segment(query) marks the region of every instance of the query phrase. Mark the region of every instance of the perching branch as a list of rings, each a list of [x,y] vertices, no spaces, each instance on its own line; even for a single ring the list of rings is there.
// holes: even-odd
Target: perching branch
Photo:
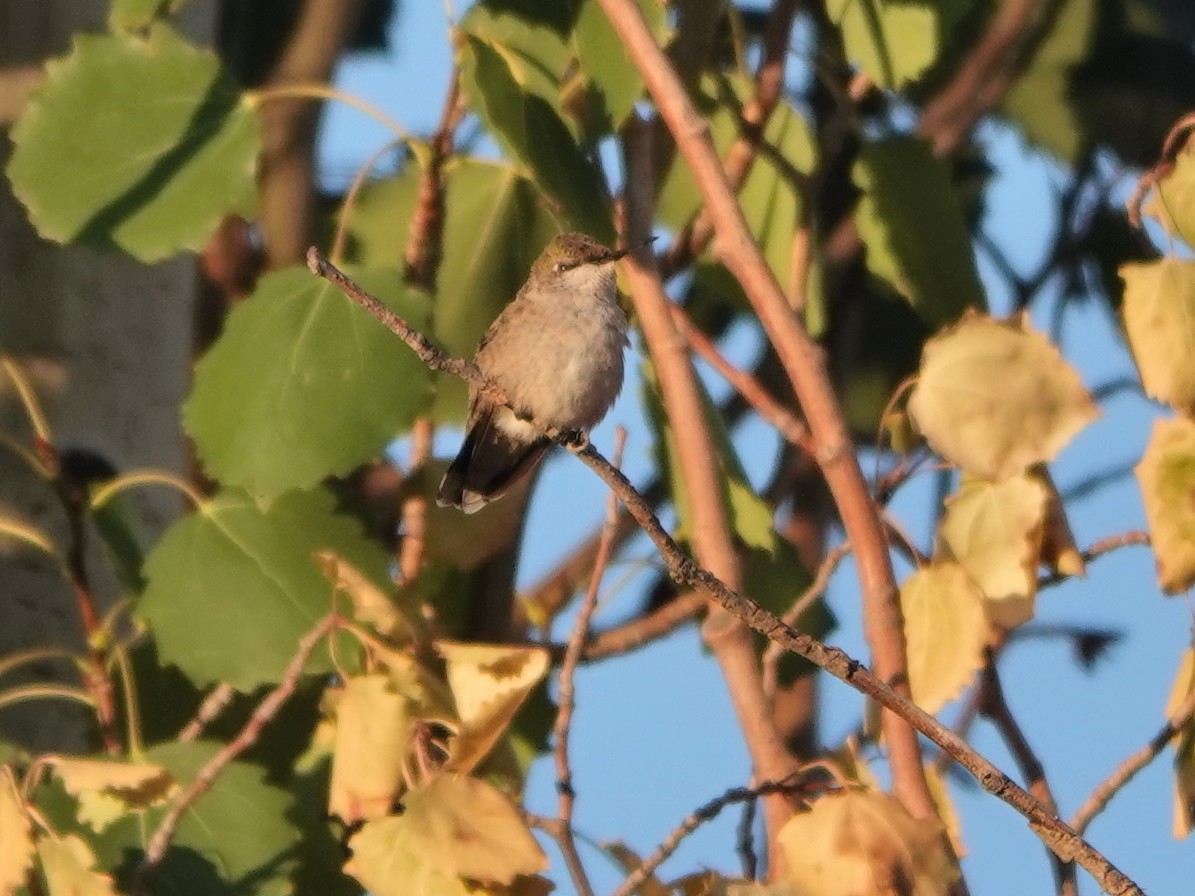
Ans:
[[[985,790],[1012,806],[1030,822],[1034,832],[1064,859],[1073,860],[1090,873],[1108,896],[1145,896],[1142,890],[1100,853],[952,731],[846,653],[795,630],[756,603],[734,591],[687,556],[655,516],[649,504],[626,477],[589,444],[577,445],[566,432],[537,423],[549,439],[568,448],[612,489],[657,548],[673,580],[697,588],[755,630],[874,700],[938,745],[973,776]],[[411,348],[431,369],[451,372],[502,405],[509,404],[500,390],[469,362],[446,355],[392,311],[325,260],[314,247],[308,251],[308,269],[337,286]]]

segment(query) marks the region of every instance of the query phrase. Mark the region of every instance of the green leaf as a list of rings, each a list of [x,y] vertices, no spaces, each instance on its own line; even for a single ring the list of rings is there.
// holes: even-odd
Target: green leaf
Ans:
[[[732,530],[745,545],[770,552],[774,549],[776,538],[773,526],[773,511],[751,486],[716,407],[698,380],[698,387],[701,392],[706,424],[721,471],[720,483]],[[676,436],[667,418],[660,395],[658,378],[650,361],[644,360],[643,377],[646,404],[656,435],[657,451],[660,456],[661,469],[667,474],[681,532],[687,537],[692,531],[692,516],[686,489],[679,465]]]
[[[1096,0],[1064,0],[1055,20],[1037,50],[1032,54],[1029,66],[1012,84],[1001,104],[1001,111],[1020,125],[1027,139],[1041,146],[1066,162],[1075,162],[1089,139],[1075,102],[1073,75],[1075,68],[1086,60],[1095,40],[1099,13]]]
[[[224,680],[243,692],[278,680],[301,640],[333,606],[333,584],[323,575],[313,555],[320,550],[334,550],[379,584],[386,583],[387,556],[365,539],[356,523],[333,512],[334,500],[326,491],[283,494],[265,511],[246,494],[227,490],[170,528],[146,560],[147,585],[136,612],[147,621],[158,644],[162,660],[176,665],[199,686]],[[315,651],[306,671],[313,673],[332,672],[333,664],[323,645]],[[341,666],[352,653],[346,648],[339,655]]]
[[[185,811],[160,872],[164,887],[153,892],[190,891],[181,868],[171,869],[170,853],[176,850],[193,852],[211,862],[225,880],[236,885],[236,893],[289,892],[282,885],[294,869],[297,859],[295,852],[301,833],[287,818],[293,809],[292,798],[285,791],[266,783],[263,770],[242,762],[233,762],[222,769],[209,788]],[[186,788],[223,745],[203,742],[174,743],[157,745],[146,751],[146,759],[164,766]],[[165,810],[153,810],[149,817],[159,816]],[[172,877],[176,882],[173,887],[166,884]],[[147,829],[156,828],[156,820]]]
[[[1159,586],[1170,595],[1183,592],[1195,584],[1195,507],[1190,499],[1195,492],[1195,422],[1184,418],[1155,421],[1148,446],[1135,470],[1141,491],[1156,561]]]
[[[919,431],[939,454],[965,471],[983,479],[1000,480],[1013,476],[1033,465],[1051,460],[1078,431],[1100,415],[1076,372],[1042,335],[1029,329],[1023,321],[1001,322],[969,312],[959,323],[926,342],[917,384],[907,406]]]
[[[216,55],[192,46],[165,24],[156,24],[145,39],[128,35],[77,35],[71,55],[47,64],[47,80],[11,133],[15,148],[7,170],[14,189],[41,235],[56,242],[122,249],[142,261],[158,261],[179,251],[200,248],[227,213],[251,213],[255,199],[255,162],[260,143],[259,122],[252,108],[221,67]]]
[[[431,313],[431,331],[439,345],[452,354],[470,359],[489,324],[515,295],[527,277],[533,262],[560,227],[535,185],[508,165],[464,158],[445,171],[445,215],[441,261]],[[351,257],[368,266],[394,265],[399,254],[395,233],[405,233],[415,208],[419,174],[413,166],[398,177],[377,182],[364,189],[350,222]],[[461,422],[465,416],[467,387],[458,378],[437,373],[434,415],[439,422]]]
[[[1153,262],[1125,264],[1120,270],[1124,285],[1122,312],[1129,341],[1147,395],[1188,414],[1195,413],[1195,262],[1164,257]]]
[[[855,215],[859,233],[867,248],[867,265],[872,272],[906,298],[923,319],[934,328],[954,321],[968,308],[986,306],[963,212],[947,163],[934,158],[926,143],[912,137],[891,137],[865,145],[852,177],[863,192]]]
[[[179,0],[111,0],[109,8],[108,21],[109,30],[114,32],[125,31],[138,31],[149,27],[159,18],[168,13],[172,4]]]
[[[588,96],[592,123],[590,134],[615,133],[627,119],[644,90],[643,79],[626,50],[625,44],[617,34],[597,0],[582,0],[572,36],[580,73],[591,89]],[[657,43],[663,45],[666,31],[665,7],[657,0],[638,0],[637,5]]]
[[[289,489],[311,487],[327,476],[344,473],[377,456],[393,438],[430,407],[430,372],[403,343],[328,282],[297,266],[273,273],[261,279],[252,297],[235,307],[219,340],[198,365],[193,392],[184,408],[184,423],[207,470],[226,485],[241,486],[260,499],[271,499]],[[425,329],[430,304],[425,296],[403,287],[396,271],[366,270],[352,272],[355,279],[418,329]]]
[[[1195,248],[1195,144],[1188,143],[1175,159],[1173,168],[1159,181],[1157,188],[1160,205],[1164,212],[1168,228],[1175,232],[1189,247]]]
[[[555,110],[566,125],[572,125],[561,106],[561,83],[568,70],[572,54],[564,36],[569,23],[563,19],[571,15],[563,3],[558,9],[561,19],[549,20],[534,14],[521,14],[500,4],[482,2],[471,8],[461,21],[461,30],[483,41],[501,54],[513,78],[524,91],[539,97]]]
[[[498,49],[473,35],[468,35],[460,52],[461,86],[470,103],[507,154],[525,165],[537,183],[556,203],[572,229],[580,230],[607,244],[613,244],[614,236],[609,200],[600,168],[578,145],[558,114],[546,100],[522,87],[506,58]]]
[[[941,45],[942,17],[936,2],[902,2],[898,0],[828,0],[826,10],[830,20],[840,27],[848,62],[857,64],[879,86],[886,89],[898,89],[924,72],[936,59]]]
[[[750,172],[738,195],[749,228],[781,286],[788,290],[791,280],[793,236],[803,217],[801,176],[811,174],[816,165],[817,149],[807,123],[791,104],[780,102],[763,131],[764,150],[758,153]],[[732,75],[721,87],[712,77],[706,77],[696,101],[708,122],[715,148],[724,156],[740,133],[738,108],[751,97],[754,88],[748,79]],[[657,213],[661,221],[676,231],[685,226],[702,206],[701,193],[684,160],[677,155],[659,191]],[[695,278],[719,296],[740,294],[739,287],[720,264],[715,264],[711,250],[707,249],[695,269]],[[824,321],[817,301],[807,303],[807,320],[812,332],[819,332]],[[816,276],[811,276],[809,299],[813,299]]]

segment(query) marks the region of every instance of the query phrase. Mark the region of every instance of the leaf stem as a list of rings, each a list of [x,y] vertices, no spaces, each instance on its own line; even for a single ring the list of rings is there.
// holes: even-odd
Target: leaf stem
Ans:
[[[337,100],[362,112],[377,121],[393,133],[397,140],[409,143],[414,142],[414,136],[393,118],[360,98],[324,84],[286,84],[246,92],[245,96],[248,102],[256,106],[271,100],[294,98],[325,99]]]

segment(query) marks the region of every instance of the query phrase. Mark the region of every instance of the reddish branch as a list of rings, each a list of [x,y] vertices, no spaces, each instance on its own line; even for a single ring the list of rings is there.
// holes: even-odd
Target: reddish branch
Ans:
[[[742,286],[791,381],[817,446],[816,455],[854,549],[861,583],[865,633],[878,676],[906,698],[909,693],[903,622],[884,533],[855,455],[847,427],[820,350],[803,329],[753,239],[709,137],[708,128],[649,31],[633,0],[599,0],[634,64],[643,75],[647,87],[695,179],[715,229],[721,260]],[[915,818],[937,815],[923,771],[920,749],[915,732],[896,715],[887,711],[881,720],[889,749],[894,793]]]
[[[999,104],[1049,28],[1060,5],[1058,0],[1002,0],[999,10],[978,42],[970,51],[950,82],[924,107],[917,132],[931,141],[936,156],[947,156],[956,150],[982,116]]]
[[[707,424],[704,401],[683,340],[675,327],[652,251],[646,247],[628,256],[624,264],[635,309],[660,385],[664,407],[673,433],[679,470],[691,516],[690,536],[699,561],[735,591],[742,589],[742,571],[731,528],[723,488],[723,472]],[[797,769],[777,730],[762,685],[753,639],[743,623],[721,608],[712,608],[702,632],[723,673],[758,779],[783,780]],[[627,161],[626,214],[626,241],[631,244],[647,243],[653,217],[654,184],[652,180],[650,128],[634,117],[624,131]],[[773,839],[793,811],[779,795],[765,800],[769,837]]]
[[[1143,891],[1101,854],[955,733],[916,705],[906,695],[842,651],[793,629],[764,608],[732,589],[685,554],[656,517],[649,503],[618,470],[588,443],[577,445],[569,434],[537,422],[546,436],[573,452],[613,490],[660,553],[673,580],[700,590],[751,627],[877,702],[938,745],[974,777],[985,790],[1013,807],[1030,821],[1034,833],[1064,859],[1073,860],[1089,872],[1108,896],[1144,896]],[[502,392],[471,363],[444,354],[405,321],[334,267],[313,248],[308,252],[308,265],[313,273],[330,281],[406,343],[429,367],[456,375],[500,404],[509,404]]]

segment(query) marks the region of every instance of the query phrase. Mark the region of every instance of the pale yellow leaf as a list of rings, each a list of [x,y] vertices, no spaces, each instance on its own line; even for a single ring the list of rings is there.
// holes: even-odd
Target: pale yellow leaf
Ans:
[[[602,849],[612,857],[622,868],[625,873],[629,874],[639,869],[642,865],[642,858],[633,850],[621,841],[606,841],[601,844]],[[640,896],[669,896],[673,889],[677,887],[677,883],[666,885],[657,877],[653,874],[648,876],[636,892]],[[684,889],[686,896],[690,893],[690,889]]]
[[[30,820],[25,812],[12,769],[7,765],[0,765],[0,896],[9,896],[24,885],[27,873],[33,862],[34,849]]]
[[[1185,148],[1176,155],[1173,168],[1159,181],[1157,193],[1159,201],[1155,206],[1165,217],[1164,223],[1168,230],[1176,234],[1190,247],[1195,248],[1195,144],[1188,139]]]
[[[1062,575],[1071,576],[1085,576],[1086,564],[1074,538],[1061,497],[1047,468],[1043,464],[1032,468],[1031,473],[1043,483],[1047,490],[1046,514],[1040,560],[1043,565]]]
[[[485,757],[504,732],[529,693],[544,677],[549,667],[549,655],[543,648],[469,644],[440,640],[435,646],[445,660],[447,679],[455,702],[462,729],[454,742],[448,768],[466,773]]]
[[[102,759],[82,759],[55,756],[47,758],[67,791],[79,799],[78,818],[96,831],[103,831],[109,824],[129,813],[141,811],[166,803],[178,790],[178,784],[164,767],[147,763],[134,763]]]
[[[999,322],[969,311],[960,322],[929,340],[924,347],[918,380],[907,406],[916,426],[933,448],[951,463],[980,478],[998,481],[1020,473],[1029,466],[1052,459],[1075,434],[1100,414],[1074,370],[1042,335],[1027,329],[1019,322]]]
[[[967,850],[962,837],[961,821],[950,794],[946,777],[934,762],[925,764],[926,781],[939,818],[943,824],[951,844],[952,850],[956,858],[966,857]]]
[[[86,842],[73,834],[59,839],[44,836],[37,841],[38,856],[45,877],[48,896],[115,896],[116,892],[111,876],[94,871],[95,857]]]
[[[1182,418],[1155,421],[1149,443],[1135,471],[1140,486],[1156,562],[1159,587],[1172,595],[1185,590],[1195,583],[1195,505],[1190,498],[1195,492],[1195,422]]]
[[[907,643],[909,682],[914,702],[930,713],[935,713],[961,693],[981,664],[988,637],[988,623],[982,595],[958,563],[937,562],[919,570],[902,585],[900,595]]]
[[[1188,720],[1179,731],[1175,742],[1173,832],[1176,839],[1185,838],[1195,825],[1195,720]],[[1166,718],[1173,718],[1195,688],[1195,648],[1188,648],[1184,653],[1165,708]]]
[[[1124,286],[1122,312],[1131,348],[1146,394],[1187,414],[1195,413],[1195,261],[1164,258],[1150,262],[1125,264],[1119,270]]]
[[[353,856],[344,869],[377,896],[404,893],[453,893],[452,883],[466,879],[487,884],[510,885],[521,875],[535,875],[547,868],[547,860],[516,807],[502,792],[478,779],[446,774],[403,797],[403,814],[366,823],[349,843]]]
[[[965,476],[958,492],[946,501],[946,510],[937,532],[943,558],[958,562],[983,595],[993,619],[1007,629],[1015,626],[1004,624],[1014,618],[1017,624],[1031,618],[1044,531],[1048,492],[1043,482],[1027,474],[1022,474],[996,483]]]
[[[330,550],[316,553],[315,558],[326,578],[335,586],[336,590],[349,598],[353,608],[353,618],[369,626],[398,644],[421,643],[428,637],[427,627],[417,607],[405,606],[400,597],[387,593],[345,559]]]
[[[397,795],[402,778],[402,765],[411,739],[411,723],[405,698],[392,690],[388,676],[378,673],[348,679],[340,693],[336,706],[335,744],[329,793],[329,812],[348,824],[363,819],[376,819],[387,815]]]
[[[787,860],[789,880],[803,896],[891,896],[898,893],[914,896],[945,896],[958,878],[958,868],[944,849],[941,826],[934,820],[914,820],[893,796],[878,791],[849,790],[840,794],[823,796],[814,803],[811,810],[794,816],[778,833],[778,842]]]

